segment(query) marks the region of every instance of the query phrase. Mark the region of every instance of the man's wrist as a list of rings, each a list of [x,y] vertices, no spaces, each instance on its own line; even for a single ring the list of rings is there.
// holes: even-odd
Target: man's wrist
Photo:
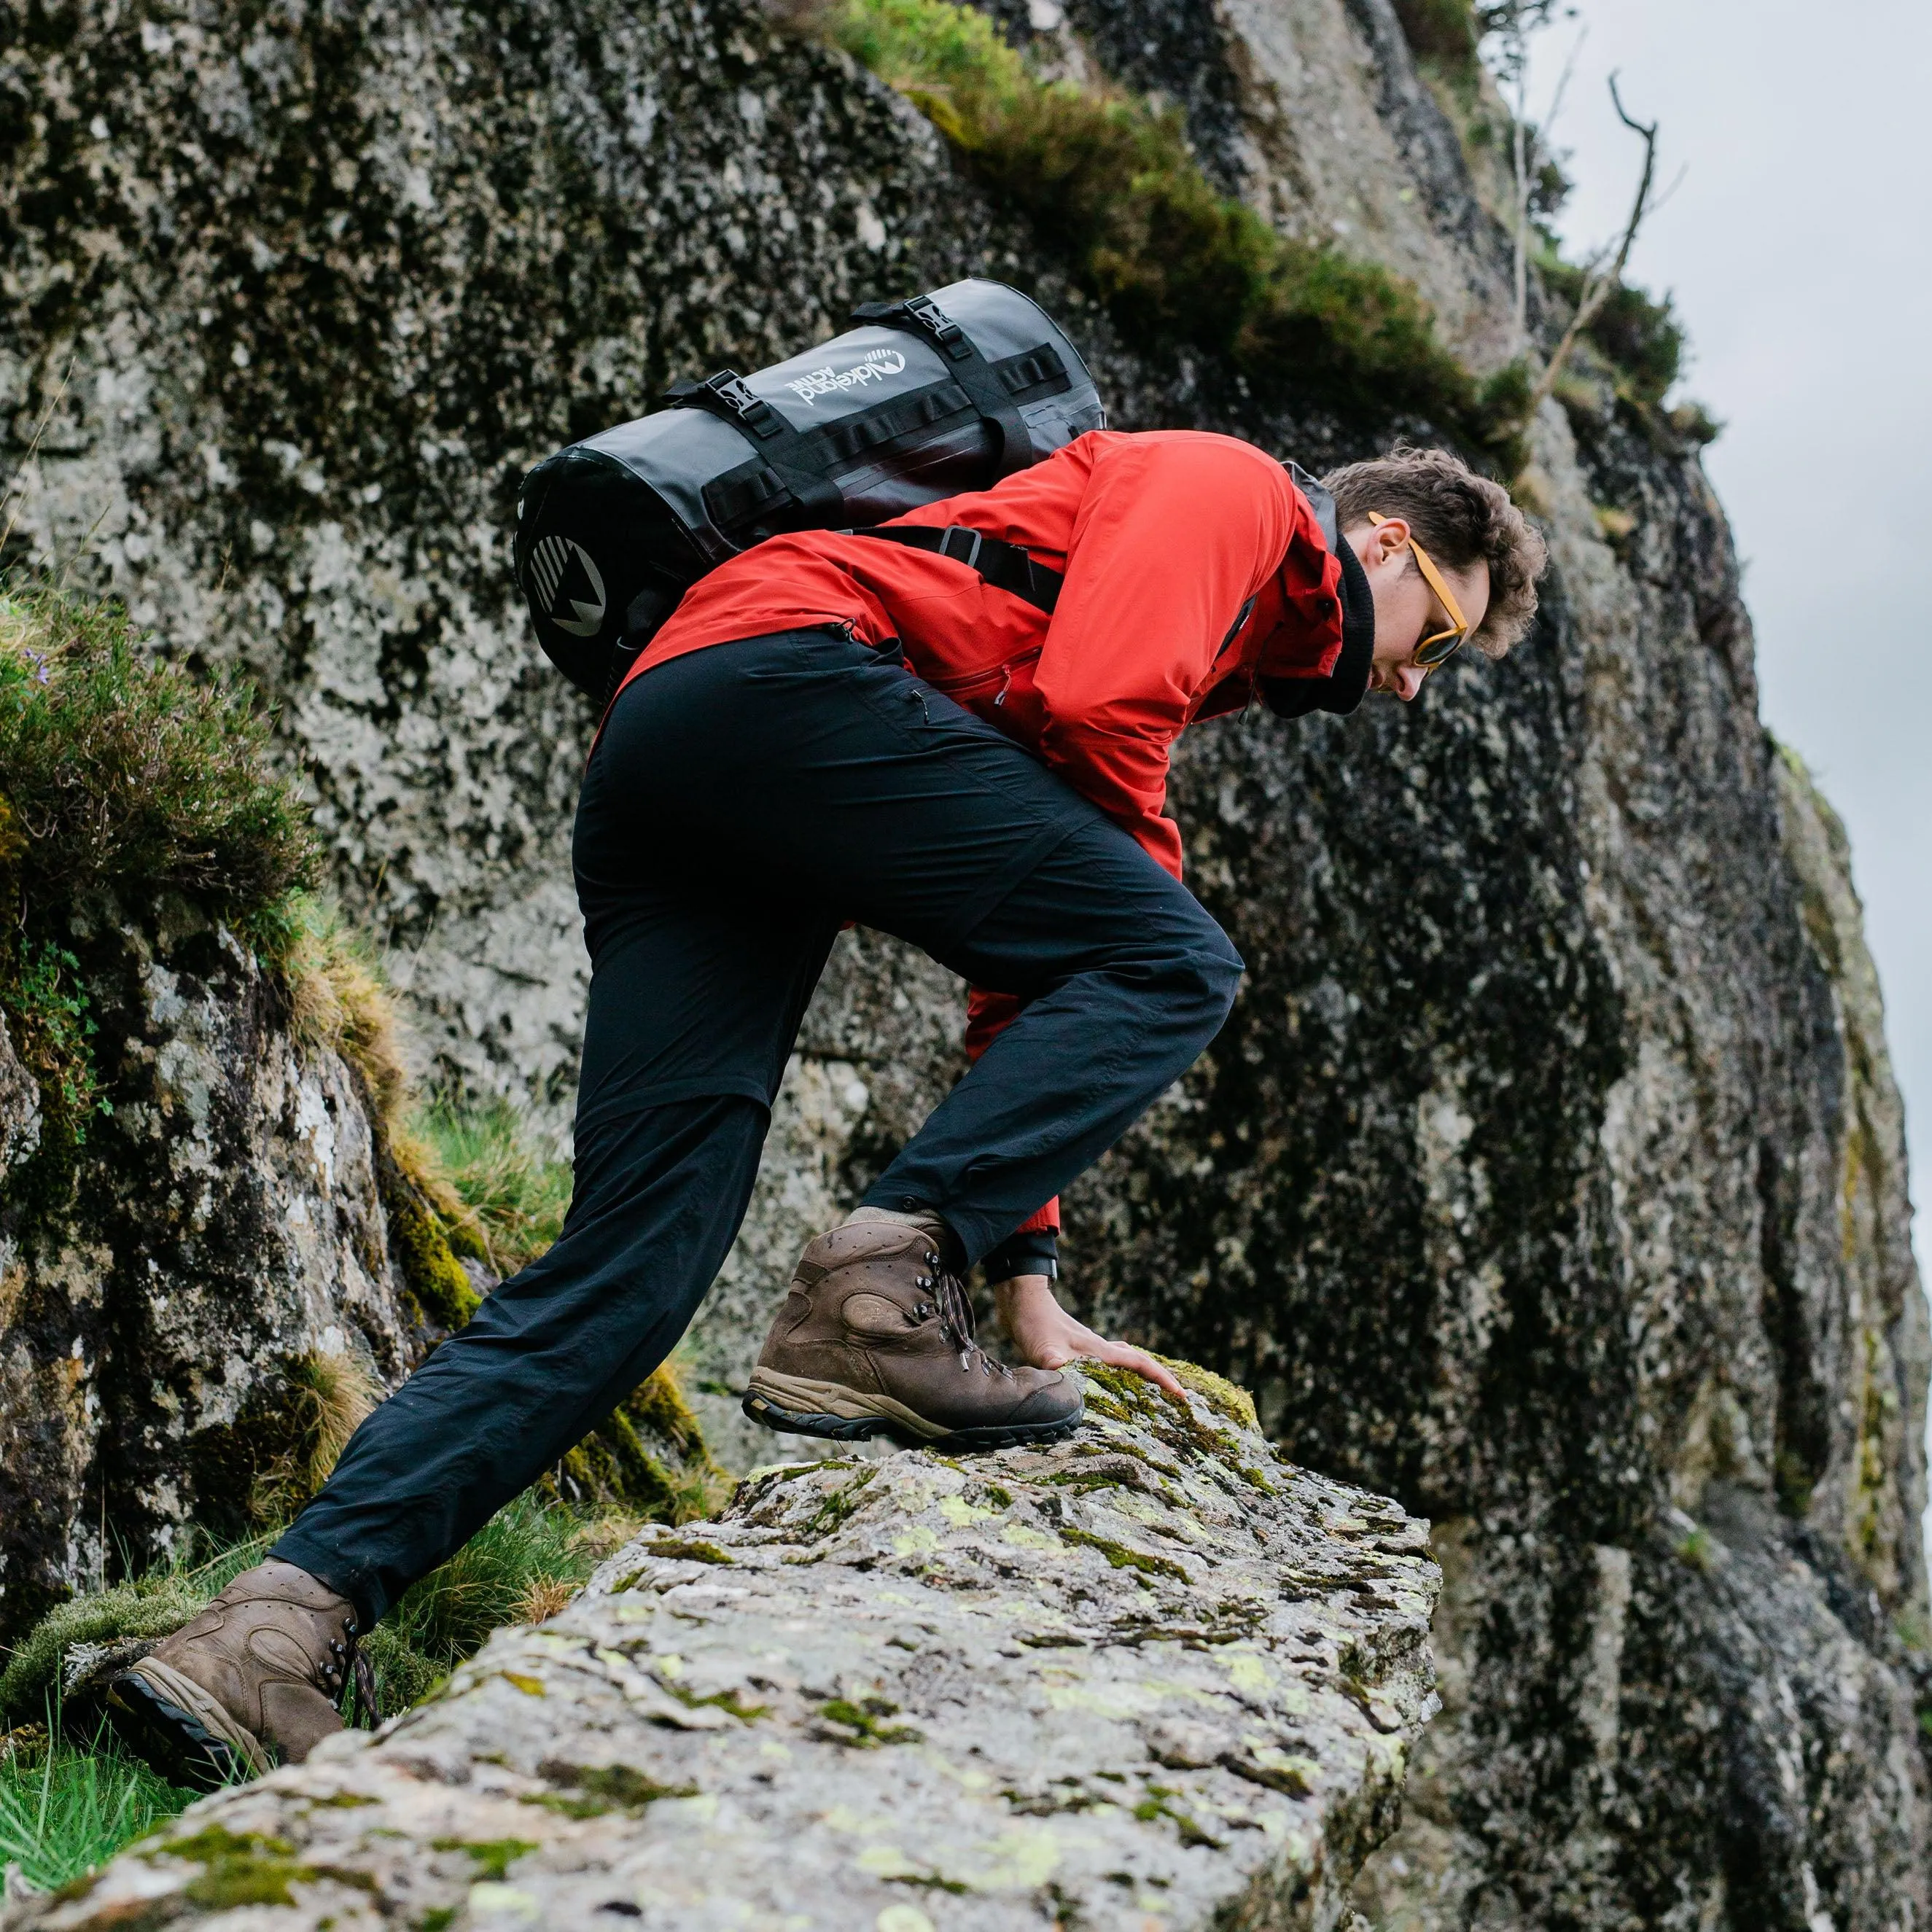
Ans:
[[[1050,1282],[1058,1279],[1057,1231],[1051,1228],[1019,1231],[1007,1237],[985,1257],[982,1262],[988,1282],[994,1283],[1025,1275],[1043,1276]]]

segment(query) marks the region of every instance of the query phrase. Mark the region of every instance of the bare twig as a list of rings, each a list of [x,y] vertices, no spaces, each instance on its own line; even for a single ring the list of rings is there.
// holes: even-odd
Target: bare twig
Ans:
[[[1541,405],[1550,397],[1578,340],[1594,321],[1619,283],[1642,222],[1654,206],[1652,194],[1655,174],[1658,123],[1640,123],[1628,113],[1621,100],[1615,73],[1608,83],[1614,107],[1624,125],[1643,139],[1646,154],[1637,190],[1622,239],[1606,267],[1602,252],[1588,266],[1576,312],[1532,392],[1525,411],[1525,422],[1533,421]]]
[[[21,487],[38,453],[41,440],[64,394],[72,371],[75,354],[70,353],[55,389],[33,430],[25,456],[0,501],[7,497],[15,497],[4,529],[0,529],[0,554],[10,540],[20,512],[26,501],[26,492]]]

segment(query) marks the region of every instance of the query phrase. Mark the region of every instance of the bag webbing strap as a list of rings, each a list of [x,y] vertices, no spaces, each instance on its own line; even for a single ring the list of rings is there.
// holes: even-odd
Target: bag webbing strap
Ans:
[[[947,358],[953,376],[985,419],[995,424],[1002,444],[994,480],[1029,466],[1034,459],[1030,435],[1006,386],[967,333],[928,296],[921,296],[895,302],[864,304],[852,310],[850,320],[903,330],[922,337]]]
[[[1024,548],[964,526],[902,526],[872,528],[843,532],[892,542],[958,561],[977,572],[988,584],[1017,596],[1051,616],[1064,580],[1060,574],[1036,562]]]
[[[839,489],[822,473],[805,438],[775,410],[754,394],[736,371],[727,368],[700,381],[682,381],[666,390],[659,400],[669,406],[700,409],[729,424],[752,442],[770,471],[811,518],[823,524],[836,519],[844,509]]]

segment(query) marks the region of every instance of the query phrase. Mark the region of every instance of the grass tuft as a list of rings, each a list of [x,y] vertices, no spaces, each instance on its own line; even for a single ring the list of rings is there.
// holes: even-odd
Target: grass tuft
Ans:
[[[284,1415],[295,1445],[274,1459],[256,1482],[250,1498],[251,1513],[264,1523],[287,1520],[321,1488],[357,1427],[382,1399],[385,1391],[370,1368],[361,1356],[349,1352],[333,1354],[310,1354],[294,1361],[286,1372]]]
[[[581,1587],[597,1563],[642,1526],[633,1518],[606,1514],[588,1517],[526,1493],[505,1506],[457,1554],[407,1592],[394,1609],[363,1641],[384,1711],[392,1712],[422,1699],[498,1628],[555,1613]]]
[[[1152,348],[1183,344],[1229,357],[1244,376],[1382,418],[1413,411],[1514,468],[1526,379],[1519,371],[1481,386],[1436,336],[1431,313],[1412,286],[1380,267],[1281,236],[1250,208],[1216,190],[1192,157],[1180,113],[1120,89],[1040,80],[983,14],[945,0],[824,0],[819,28],[920,107],[985,184],[1025,212],[1132,340]]]
[[[0,1761],[0,1868],[16,1864],[26,1885],[50,1892],[82,1879],[122,1847],[182,1810],[199,1794],[166,1782],[143,1763],[122,1752],[110,1735],[101,1732],[83,1745],[60,1740],[56,1724],[52,1745],[37,1754],[15,1754]]]
[[[9,861],[28,898],[60,902],[94,884],[127,880],[180,890],[224,916],[244,916],[314,880],[319,856],[307,818],[290,786],[271,770],[268,722],[247,683],[200,679],[152,656],[121,607],[44,589],[14,588],[0,594],[0,780],[14,828],[25,838]]]
[[[453,1238],[468,1238],[480,1259],[501,1278],[511,1275],[544,1252],[558,1238],[571,1198],[572,1178],[571,1166],[536,1147],[523,1120],[508,1103],[500,1100],[478,1109],[439,1104],[418,1118],[412,1126],[458,1207]]]
[[[320,855],[304,812],[268,760],[269,724],[247,684],[198,680],[152,656],[119,606],[14,584],[0,588],[0,990],[17,1052],[38,1082],[44,1102],[40,1152],[63,1166],[85,1143],[92,1119],[112,1109],[97,1077],[91,1042],[96,1030],[78,961],[65,945],[64,916],[79,894],[118,883],[178,891],[240,928],[314,876]]]

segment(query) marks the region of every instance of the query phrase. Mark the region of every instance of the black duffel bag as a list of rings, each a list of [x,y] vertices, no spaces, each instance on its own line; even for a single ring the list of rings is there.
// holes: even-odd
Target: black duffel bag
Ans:
[[[970,279],[902,302],[868,304],[854,312],[854,328],[806,353],[745,378],[729,370],[671,388],[659,411],[569,446],[531,470],[519,494],[515,566],[544,651],[568,678],[594,698],[605,699],[692,584],[723,560],[782,530],[862,528],[950,495],[985,488],[1105,423],[1092,378],[1071,344],[1035,302],[1004,284]]]

